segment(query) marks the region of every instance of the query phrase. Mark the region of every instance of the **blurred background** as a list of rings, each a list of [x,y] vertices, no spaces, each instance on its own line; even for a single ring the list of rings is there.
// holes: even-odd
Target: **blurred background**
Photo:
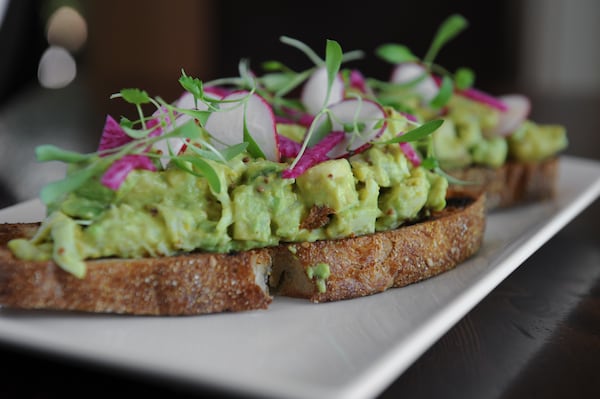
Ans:
[[[110,100],[110,95],[126,87],[138,87],[172,102],[182,91],[177,81],[182,70],[204,81],[236,74],[240,58],[249,58],[251,67],[258,69],[263,61],[276,59],[297,70],[311,66],[303,54],[278,40],[283,34],[301,40],[323,56],[326,39],[338,40],[344,51],[363,50],[368,56],[351,64],[370,76],[386,79],[391,71],[391,66],[374,57],[374,49],[380,44],[394,42],[408,45],[419,57],[424,55],[439,25],[450,13],[460,13],[468,19],[470,27],[441,50],[436,62],[452,70],[464,65],[476,71],[476,87],[494,94],[520,92],[530,96],[533,102],[531,118],[541,123],[559,123],[567,126],[570,138],[569,155],[600,159],[600,44],[600,0],[552,0],[458,1],[430,0],[363,3],[359,8],[340,2],[306,0],[300,3],[263,0],[246,1],[218,0],[130,1],[24,0],[0,0],[0,207],[36,197],[44,184],[62,177],[64,170],[61,164],[40,164],[35,161],[34,148],[41,144],[54,144],[66,149],[88,152],[96,149],[106,114],[128,115],[135,110],[118,100]]]

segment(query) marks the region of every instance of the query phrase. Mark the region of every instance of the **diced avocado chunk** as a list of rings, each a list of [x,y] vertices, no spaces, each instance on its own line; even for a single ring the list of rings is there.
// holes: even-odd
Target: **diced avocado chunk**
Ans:
[[[440,164],[444,168],[459,168],[467,166],[471,163],[471,157],[467,147],[464,144],[458,136],[455,124],[451,119],[444,119],[444,123],[432,134],[434,153]]]
[[[438,174],[431,172],[427,171],[426,175],[430,185],[429,193],[427,198],[426,207],[434,211],[439,211],[445,208],[446,204],[446,194],[448,186],[448,180],[444,177]]]
[[[300,195],[304,200],[309,208],[314,205],[326,206],[337,212],[341,211],[358,203],[358,196],[355,186],[354,177],[349,162],[345,159],[338,159],[323,162],[312,167],[296,179],[296,181]]]
[[[401,149],[399,145],[379,145],[371,148],[367,151],[356,155],[351,159],[353,170],[357,179],[362,182],[372,179],[381,187],[390,187],[399,183],[410,174],[408,161]]]
[[[525,121],[519,129],[508,138],[509,149],[511,157],[518,160],[525,161],[538,161],[543,160],[565,149],[568,145],[568,141],[565,127],[558,125],[544,125],[536,124],[530,121]]]
[[[415,219],[428,200],[430,184],[425,170],[421,168],[416,168],[412,170],[411,176],[403,181],[402,183],[385,190],[380,196],[379,201],[379,207],[382,212],[382,216],[376,221],[376,227],[378,231],[385,230],[398,227],[406,221]]]
[[[489,139],[483,139],[474,145],[471,151],[474,163],[491,166],[492,167],[500,167],[505,163],[508,152],[508,145],[506,140],[502,137],[497,136]]]

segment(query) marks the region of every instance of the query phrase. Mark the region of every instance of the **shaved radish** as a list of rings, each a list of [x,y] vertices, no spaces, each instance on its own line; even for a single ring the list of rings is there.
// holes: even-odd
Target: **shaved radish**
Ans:
[[[176,100],[175,105],[176,107],[181,108],[188,109],[207,110],[208,108],[207,104],[202,101],[198,101],[197,108],[196,106],[194,97],[192,93],[186,91]],[[216,100],[223,98],[226,94],[226,90],[216,87],[205,87],[204,90],[205,97]]]
[[[399,113],[407,118],[405,119],[407,119],[412,122],[418,122],[418,120],[416,116],[410,113],[405,112],[401,112]]]
[[[278,134],[278,144],[280,153],[282,157],[288,158],[292,158],[297,156],[301,149],[302,144],[295,141],[285,136]]]
[[[499,98],[480,90],[473,87],[468,88],[463,90],[455,90],[455,93],[462,96],[496,109],[502,112],[506,112],[508,108],[506,104]],[[433,76],[433,78],[438,87],[442,84],[442,78],[438,76]]]
[[[158,128],[149,135],[153,136],[160,135],[167,133],[191,120],[192,116],[181,113],[175,113],[175,121],[173,125],[170,121],[170,117],[166,110],[162,108],[154,112],[152,119],[148,121],[148,127],[153,127],[157,125],[161,122],[161,117],[165,119],[166,126]],[[182,138],[173,137],[155,142],[152,147],[157,153],[167,155],[171,154],[176,155],[182,154],[187,149],[187,141]],[[186,91],[176,100],[174,105],[179,108],[186,109],[192,109],[204,111],[208,110],[208,105],[202,101],[198,101],[197,106],[194,97],[191,93]],[[217,100],[222,96],[216,91],[208,90],[212,87],[205,87],[205,96]],[[165,169],[170,162],[170,157],[165,156],[160,158],[160,162]]]
[[[111,116],[107,115],[103,129],[98,149],[98,151],[102,151],[109,150],[119,147],[128,143],[132,141],[133,139],[125,133],[123,129],[115,119]]]
[[[464,96],[478,102],[482,103],[491,107],[497,109],[502,112],[506,112],[508,109],[508,107],[502,99],[495,97],[477,89],[473,88],[469,88],[461,91],[457,91],[457,94]]]
[[[283,113],[283,115],[276,115],[276,122],[286,124],[298,124],[309,128],[313,121],[314,115],[304,112],[288,107],[282,107],[281,110]]]
[[[402,84],[410,82],[425,75],[425,77],[420,82],[415,84],[413,90],[422,97],[423,101],[428,103],[437,95],[439,88],[434,79],[422,65],[410,62],[407,62],[396,65],[392,73],[390,80],[393,83],[397,83]]]
[[[362,151],[370,146],[370,142],[380,136],[386,128],[387,124],[385,111],[381,105],[371,100],[357,99],[352,98],[344,100],[329,107],[331,113],[332,125],[332,131],[345,131],[345,127],[355,123],[362,126],[360,132],[346,132],[344,139],[331,150],[327,155],[331,158],[336,158],[348,156]],[[316,125],[318,130],[320,125]]]
[[[327,94],[328,80],[327,71],[325,67],[321,67],[316,69],[303,86],[300,99],[306,110],[313,115],[317,114],[322,108],[341,101],[344,97],[345,93],[343,80],[339,74],[337,74],[333,82],[329,98],[326,105],[325,102]]]
[[[245,91],[237,91],[224,97],[219,111],[211,113],[204,128],[215,138],[215,148],[222,148],[244,142],[244,122],[250,135],[268,160],[277,162],[280,158],[279,150],[277,145],[278,137],[275,124],[275,117],[271,106],[259,95]]]
[[[418,167],[421,163],[421,159],[417,152],[412,145],[408,142],[403,142],[399,143],[401,149],[406,157],[411,163],[413,166]]]
[[[152,149],[156,151],[158,154],[171,155],[169,154],[179,155],[185,151],[188,142],[181,138],[168,138],[156,142],[152,145]],[[161,117],[165,118],[166,125],[165,127],[159,126],[149,135],[154,136],[161,135],[166,132],[174,129],[173,124],[170,123],[170,119],[168,115],[160,115],[167,112],[161,109],[152,114],[155,117],[147,122],[147,126],[150,128],[160,125],[161,121]],[[192,119],[186,115],[182,115],[175,118],[175,125],[179,125],[184,122],[179,120],[185,117],[186,121]],[[160,161],[163,167],[166,168],[170,161],[170,157],[161,157]]]
[[[135,169],[143,169],[151,171],[157,171],[151,160],[147,156],[141,155],[129,154],[115,161],[105,172],[101,179],[101,183],[105,186],[113,190],[117,190],[125,180],[130,172]]]
[[[529,98],[520,94],[510,94],[508,95],[500,96],[499,99],[506,107],[505,112],[500,113],[498,123],[494,129],[488,132],[490,133],[505,136],[512,134],[526,119],[529,115],[531,108],[531,104]]]
[[[374,96],[372,89],[368,86],[365,78],[363,74],[357,69],[350,70],[349,81],[350,87],[365,95],[370,96]]]
[[[295,178],[299,176],[312,166],[330,159],[327,154],[333,148],[344,139],[345,133],[341,131],[332,132],[313,147],[307,149],[302,156],[297,164],[291,169],[287,169],[282,172],[282,178]]]

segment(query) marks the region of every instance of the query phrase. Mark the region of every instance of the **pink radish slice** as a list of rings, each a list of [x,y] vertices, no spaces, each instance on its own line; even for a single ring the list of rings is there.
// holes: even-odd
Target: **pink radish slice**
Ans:
[[[400,143],[399,144],[401,149],[406,157],[411,163],[412,165],[416,167],[420,165],[421,164],[421,160],[418,154],[411,144],[407,142],[402,142]]]
[[[294,123],[299,124],[306,127],[310,127],[315,117],[311,114],[287,107],[282,107],[283,116],[276,116],[277,123]]]
[[[246,91],[237,91],[224,97],[221,106],[220,111],[214,112],[209,116],[205,126],[206,130],[215,138],[214,146],[219,149],[230,145],[234,145],[244,142],[244,121],[251,136],[268,160],[277,162],[280,158],[277,142],[278,138],[275,122],[275,118],[272,108],[263,98],[256,94],[250,94]]]
[[[370,87],[368,86],[365,78],[363,74],[357,69],[350,70],[349,81],[350,87],[351,87],[363,94],[370,96],[373,96],[374,94]]]
[[[457,91],[457,93],[472,100],[482,103],[498,110],[505,113],[508,109],[508,107],[502,99],[495,97],[477,89],[473,88],[469,88],[461,91]]]
[[[296,157],[300,151],[302,144],[295,141],[285,136],[278,134],[278,144],[280,153],[282,157],[291,158]]]
[[[414,122],[418,122],[418,120],[416,116],[410,113],[404,112],[400,112],[400,114],[404,116],[410,121]]]
[[[314,115],[318,113],[324,106],[328,106],[336,103],[340,101],[344,98],[345,93],[343,80],[339,74],[335,78],[332,85],[330,95],[326,105],[325,101],[327,93],[327,86],[328,82],[327,71],[325,67],[320,67],[314,71],[305,83],[302,89],[300,99],[308,113]]]
[[[369,147],[371,141],[380,136],[387,127],[386,116],[385,112],[381,105],[371,100],[361,100],[352,98],[344,100],[329,107],[332,115],[332,131],[344,131],[344,126],[352,124],[355,122],[365,125],[359,135],[352,132],[346,132],[344,139],[331,150],[327,155],[331,158],[336,158],[348,156],[360,152]],[[321,123],[325,123],[324,119]]]
[[[434,79],[429,75],[427,71],[423,66],[416,63],[408,62],[396,65],[392,73],[390,80],[393,83],[407,83],[420,77],[424,74],[428,75],[411,89],[421,96],[425,102],[429,102],[437,95],[439,88]]]
[[[329,159],[328,152],[337,144],[344,139],[345,133],[341,131],[333,131],[316,145],[306,150],[296,165],[291,169],[287,169],[282,172],[282,178],[295,178],[299,176],[312,166],[325,161]]]
[[[143,169],[153,171],[157,170],[148,156],[131,154],[123,157],[115,161],[105,172],[101,179],[101,183],[105,186],[113,190],[118,190],[122,183],[123,183],[130,172],[135,169]]]
[[[107,115],[103,129],[98,149],[98,151],[102,151],[109,150],[119,147],[128,143],[132,141],[133,139],[125,133],[123,129],[115,119],[111,116]]]
[[[531,108],[531,103],[528,97],[520,94],[510,94],[508,95],[500,96],[499,99],[502,103],[506,105],[506,111],[501,113],[500,114],[498,123],[495,128],[488,132],[490,133],[505,136],[512,134],[526,119],[529,115]]]
[[[180,126],[192,119],[191,116],[184,114],[175,114],[175,121],[174,125],[169,122],[170,115],[162,107],[153,114],[155,118],[149,121],[148,126],[150,127],[160,122],[160,114],[164,112],[167,126],[159,129],[150,135],[158,135],[172,131],[176,127]],[[160,154],[168,154],[172,153],[176,155],[183,153],[187,147],[187,140],[180,138],[168,138],[170,139],[161,140],[155,143],[152,148]],[[188,109],[194,109],[203,111],[208,110],[207,104],[199,100],[196,108],[194,97],[191,93],[185,91],[175,102],[175,106],[179,108]],[[221,95],[213,92],[211,87],[205,87],[206,96],[217,100],[221,98]],[[160,162],[165,169],[170,161],[170,157],[161,157]]]
[[[506,104],[499,98],[480,90],[473,87],[462,90],[455,90],[455,93],[462,96],[496,109],[502,112],[506,112],[508,108]],[[438,87],[441,86],[442,78],[438,76],[433,76],[433,78]]]

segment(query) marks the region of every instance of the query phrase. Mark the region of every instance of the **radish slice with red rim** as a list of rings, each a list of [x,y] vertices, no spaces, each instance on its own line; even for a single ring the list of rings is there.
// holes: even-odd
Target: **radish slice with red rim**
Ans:
[[[278,138],[274,113],[270,105],[259,95],[245,91],[238,91],[223,97],[219,111],[214,112],[208,117],[205,128],[215,139],[214,143],[215,148],[220,149],[244,142],[244,122],[250,135],[265,156],[267,160],[278,162],[280,158],[277,142]]]
[[[401,149],[406,157],[411,163],[413,166],[418,167],[421,163],[421,159],[419,155],[412,145],[408,142],[403,142],[399,143]]]
[[[282,178],[296,178],[302,174],[311,167],[319,163],[329,160],[328,153],[334,146],[344,139],[345,133],[340,131],[333,131],[316,145],[307,149],[298,162],[293,168],[284,170],[282,173]]]
[[[332,124],[331,131],[345,131],[345,138],[328,152],[329,158],[337,158],[349,156],[360,152],[369,147],[371,142],[377,138],[383,133],[387,126],[386,115],[382,106],[374,101],[362,99],[347,99],[329,107],[330,117]],[[356,125],[361,129],[357,133],[344,128]],[[316,130],[319,130],[320,124],[325,123],[325,119],[316,126]]]
[[[504,112],[508,111],[508,106],[501,98],[495,97],[480,90],[473,88],[469,88],[464,90],[456,92],[459,94],[470,99],[481,103],[487,105],[500,111]]]
[[[156,135],[160,135],[167,133],[191,120],[191,116],[183,113],[175,114],[175,121],[173,125],[169,121],[170,117],[166,111],[161,108],[153,113],[154,119],[149,121],[149,126],[154,126],[160,123],[161,112],[165,114],[164,117],[168,126],[156,129]],[[169,154],[178,155],[182,154],[187,149],[187,141],[182,138],[174,137],[158,141],[153,144],[153,149],[160,154],[169,155]],[[186,91],[175,102],[176,107],[184,109],[193,109],[203,111],[208,110],[208,105],[202,101],[197,101],[197,107],[192,93]],[[222,97],[208,88],[204,88],[206,96],[217,100]],[[159,158],[163,168],[166,168],[170,161],[168,156]]]
[[[392,73],[390,80],[393,83],[405,84],[417,79],[425,75],[419,83],[415,83],[415,85],[412,89],[414,92],[420,95],[424,102],[428,103],[436,96],[439,91],[439,88],[435,81],[424,67],[416,63],[408,62],[396,65]]]
[[[333,82],[327,105],[325,102],[327,94],[328,80],[327,71],[325,67],[320,67],[314,71],[305,83],[302,89],[300,99],[307,112],[313,115],[316,115],[323,108],[340,101],[344,98],[345,92],[343,80],[339,74],[337,74]]]
[[[489,133],[505,136],[512,134],[528,117],[531,109],[531,103],[528,97],[520,94],[510,94],[508,95],[501,96],[497,98],[506,106],[506,111],[499,113],[499,121],[495,128],[489,131]]]

